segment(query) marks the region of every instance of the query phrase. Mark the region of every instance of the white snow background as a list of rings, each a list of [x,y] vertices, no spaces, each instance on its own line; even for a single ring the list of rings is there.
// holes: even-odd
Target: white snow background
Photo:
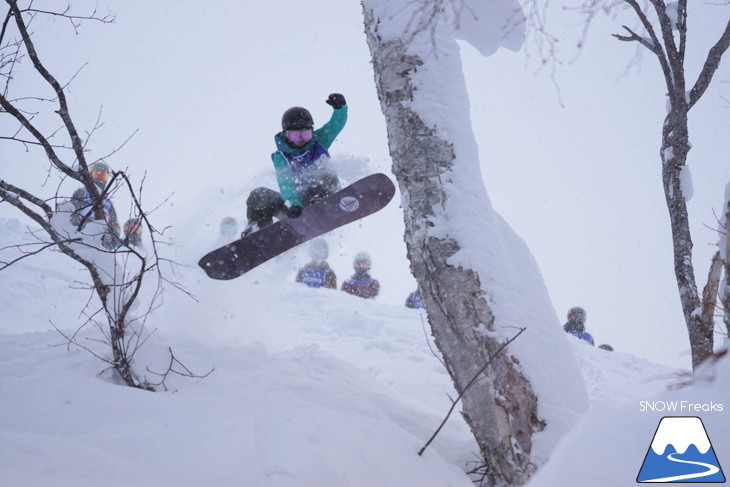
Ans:
[[[184,1],[112,6],[118,16],[114,25],[84,24],[77,35],[63,19],[34,23],[38,51],[53,74],[70,84],[71,113],[80,127],[92,128],[101,106],[104,124],[88,146],[94,158],[107,154],[139,130],[108,162],[143,184],[145,205],[159,208],[151,217],[176,244],[165,253],[181,264],[176,276],[198,300],[170,289],[148,324],[157,331],[136,359],[154,370],[165,369],[168,346],[194,372],[214,372],[204,380],[171,378],[169,392],[152,394],[117,386],[97,377],[104,365],[78,348],[68,349],[48,321],[65,330],[74,330],[89,293],[68,287],[85,276],[68,258],[51,252],[0,272],[0,484],[13,486],[82,485],[428,486],[471,485],[465,474],[477,448],[461,418],[456,414],[423,458],[415,455],[443,417],[454,394],[450,380],[429,347],[421,313],[402,307],[415,282],[408,272],[398,197],[384,211],[330,235],[330,261],[340,282],[351,274],[351,258],[360,250],[370,251],[382,291],[377,301],[365,301],[334,291],[309,289],[292,283],[296,267],[306,261],[306,249],[295,250],[235,281],[217,282],[206,279],[194,262],[216,244],[219,220],[230,215],[242,220],[245,197],[254,186],[275,184],[269,156],[282,111],[293,105],[307,106],[321,124],[332,110],[323,102],[329,92],[343,92],[350,107],[350,120],[331,150],[348,182],[375,171],[390,173],[387,143],[363,32],[361,10],[357,2],[218,2],[215,8]],[[594,407],[576,424],[531,485],[620,485],[633,482],[662,412],[640,412],[640,401],[660,399],[729,404],[727,364],[714,383],[664,393],[667,376],[689,367],[688,345],[672,271],[671,243],[660,178],[659,145],[665,91],[654,59],[647,57],[622,77],[634,48],[611,38],[622,22],[598,21],[579,60],[560,68],[557,80],[562,107],[551,78],[525,62],[524,54],[501,50],[485,58],[463,43],[463,61],[485,182],[492,204],[532,249],[560,320],[572,305],[588,309],[588,329],[599,343],[610,343],[619,351],[610,354],[570,340]],[[713,209],[719,209],[728,175],[727,103],[720,97],[729,68],[722,66],[711,89],[691,114],[693,197],[689,205],[694,228],[698,282],[702,282],[716,239]],[[0,176],[20,185],[41,185],[47,176],[38,154],[5,144],[0,145]],[[695,50],[706,53],[728,9],[702,6]],[[730,451],[729,428],[722,412],[700,413],[721,463]],[[0,208],[0,247],[31,238],[11,207]],[[556,9],[554,22],[565,45],[571,45],[580,30],[569,13]],[[23,76],[27,63],[16,80],[29,93],[36,85]],[[82,13],[97,3],[73,2]],[[113,2],[98,2],[102,13]],[[114,201],[123,215],[126,203]]]

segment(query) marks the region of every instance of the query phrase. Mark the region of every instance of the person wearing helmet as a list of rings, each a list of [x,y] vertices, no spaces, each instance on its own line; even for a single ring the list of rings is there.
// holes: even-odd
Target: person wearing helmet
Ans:
[[[142,237],[143,229],[141,220],[138,218],[130,218],[123,226],[124,235],[124,239],[123,241],[124,245],[136,247],[142,247]]]
[[[594,345],[594,341],[590,333],[585,331],[586,313],[584,309],[580,307],[574,307],[569,310],[567,317],[568,321],[563,326],[565,332],[577,337],[580,339],[585,341],[591,345]]]
[[[120,246],[120,230],[115,209],[110,198],[103,198],[103,210],[106,223],[106,228],[102,236],[102,245],[108,250],[113,250]],[[81,187],[73,193],[71,200],[74,210],[71,214],[70,221],[75,226],[81,225],[82,222],[88,222],[96,220],[92,209],[93,203],[88,191],[85,187]],[[101,194],[110,178],[111,171],[108,165],[103,162],[96,162],[89,166],[89,171],[93,181]]]
[[[353,265],[355,272],[350,279],[344,281],[341,289],[347,293],[367,299],[376,297],[379,293],[380,287],[379,282],[371,277],[369,273],[371,266],[371,260],[370,255],[364,252],[360,252],[355,257],[353,261]]]
[[[301,210],[320,199],[328,196],[340,189],[339,180],[330,163],[330,156],[328,150],[346,124],[348,109],[344,96],[333,92],[325,102],[334,108],[329,121],[319,129],[314,130],[314,121],[309,111],[301,107],[293,107],[285,111],[282,117],[282,130],[274,136],[277,151],[272,154],[272,159],[280,192],[263,187],[257,188],[252,191],[246,201],[248,224],[242,235],[244,235],[273,223],[273,219],[296,218],[301,214]]]
[[[326,241],[320,238],[313,241],[310,246],[309,253],[311,260],[308,264],[298,271],[295,281],[306,285],[313,288],[320,288],[337,289],[337,280],[336,275],[327,262],[328,254],[328,245]]]
[[[234,217],[228,216],[222,219],[219,225],[220,238],[225,239],[236,240],[238,233],[238,222]]]
[[[412,309],[419,309],[424,308],[423,300],[421,295],[420,290],[416,289],[415,291],[409,294],[405,303],[405,306]]]

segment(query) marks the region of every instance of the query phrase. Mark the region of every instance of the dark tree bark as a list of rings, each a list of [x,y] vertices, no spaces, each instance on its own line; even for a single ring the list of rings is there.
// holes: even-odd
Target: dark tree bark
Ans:
[[[664,0],[649,0],[657,17],[656,25],[650,22],[648,12],[644,11],[637,0],[623,0],[633,9],[649,37],[644,37],[624,26],[628,34],[614,36],[620,40],[638,42],[655,55],[659,62],[665,81],[670,108],[663,125],[660,153],[664,193],[669,214],[673,240],[674,270],[684,317],[688,332],[692,356],[692,363],[695,368],[706,358],[713,353],[714,341],[714,320],[712,315],[703,315],[701,298],[698,291],[693,262],[693,245],[686,200],[683,188],[684,169],[690,149],[688,121],[688,113],[706,91],[721,60],[730,45],[730,20],[718,41],[710,50],[697,80],[689,91],[684,65],[687,36],[687,0],[678,1],[676,20],[668,14]]]

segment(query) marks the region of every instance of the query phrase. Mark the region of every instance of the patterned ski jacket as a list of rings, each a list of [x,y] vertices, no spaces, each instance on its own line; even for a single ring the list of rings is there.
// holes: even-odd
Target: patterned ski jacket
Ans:
[[[336,289],[337,287],[336,275],[326,262],[319,263],[311,262],[298,271],[295,281],[306,285],[313,288],[323,288]]]
[[[367,273],[357,273],[343,283],[341,290],[353,295],[368,299],[371,298],[375,298],[379,293],[380,286],[378,281],[374,279]]]
[[[308,189],[316,185],[323,173],[336,179],[336,173],[330,166],[330,157],[328,150],[345,125],[347,120],[348,108],[346,104],[341,108],[333,110],[330,120],[322,127],[314,131],[312,139],[302,148],[291,147],[288,143],[284,131],[275,135],[275,142],[278,150],[271,155],[282,199],[293,205],[303,206],[299,197]]]
[[[111,250],[119,246],[120,242],[120,227],[117,219],[117,215],[113,205],[111,199],[105,197],[103,207],[104,216],[107,226],[102,237],[102,243],[105,248]],[[79,225],[83,219],[88,214],[87,222],[95,220],[95,216],[91,210],[93,203],[88,191],[84,188],[79,188],[73,194],[71,200],[74,207],[74,211],[69,218],[72,225]]]
[[[84,188],[79,188],[73,194],[71,200],[75,210],[71,217],[72,224],[76,225],[80,223],[87,213],[90,213],[86,221],[94,221],[95,217],[91,210],[93,203],[88,191]],[[118,223],[116,212],[110,198],[105,198],[103,208],[105,220],[110,230],[118,237],[120,233],[120,227]]]

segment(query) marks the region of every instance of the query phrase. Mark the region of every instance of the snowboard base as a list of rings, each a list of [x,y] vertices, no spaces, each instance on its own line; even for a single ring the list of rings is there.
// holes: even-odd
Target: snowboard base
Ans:
[[[229,280],[240,276],[274,257],[311,239],[376,212],[385,207],[395,194],[395,187],[386,175],[378,173],[361,179],[332,195],[304,209],[298,218],[281,220],[211,252],[205,255],[198,263],[210,278],[220,280]]]

